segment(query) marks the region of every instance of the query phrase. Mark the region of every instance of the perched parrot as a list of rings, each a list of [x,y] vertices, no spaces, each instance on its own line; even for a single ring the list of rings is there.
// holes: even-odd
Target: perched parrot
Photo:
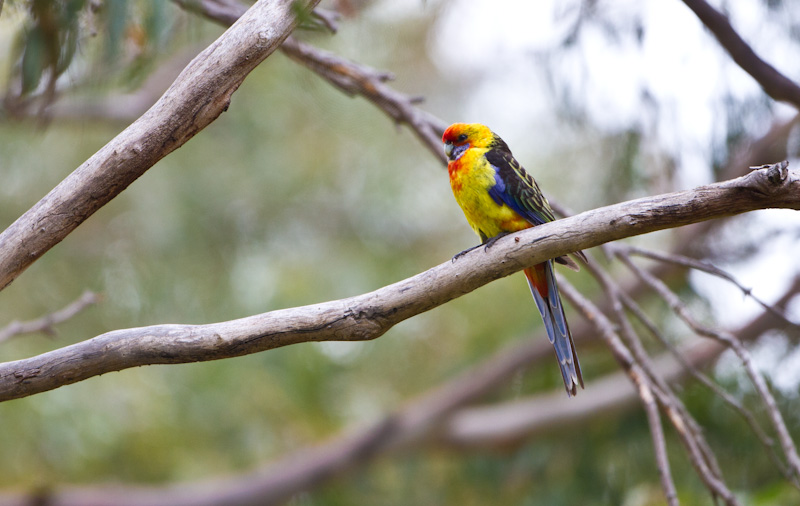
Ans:
[[[487,127],[481,124],[456,123],[446,129],[443,136],[444,150],[448,160],[448,170],[451,187],[456,200],[462,209],[469,224],[480,238],[487,249],[501,236],[555,220],[552,209],[535,181],[515,159],[506,143]],[[565,316],[553,270],[554,260],[575,270],[580,269],[570,257],[564,256],[531,267],[524,270],[531,291],[543,319],[548,337],[555,350],[568,396],[576,395],[578,382],[583,387],[581,371],[574,345]],[[574,254],[585,260],[582,251]]]

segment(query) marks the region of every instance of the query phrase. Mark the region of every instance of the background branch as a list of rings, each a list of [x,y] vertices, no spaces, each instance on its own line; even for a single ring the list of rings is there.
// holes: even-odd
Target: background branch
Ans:
[[[361,95],[381,110],[398,124],[406,124],[425,147],[440,161],[446,162],[441,145],[441,137],[447,125],[442,120],[414,106],[423,99],[419,97],[412,97],[393,89],[384,83],[394,78],[391,73],[378,71],[362,64],[356,63],[329,52],[321,50],[307,43],[301,42],[292,37],[288,37],[281,46],[282,52],[295,61],[305,66],[349,96]],[[246,5],[236,0],[201,0],[195,1],[173,0],[184,8],[198,13],[209,19],[226,26],[232,24],[246,9]]]
[[[800,458],[775,400],[760,372],[756,370],[749,353],[744,347],[739,339],[731,333],[717,330],[701,324],[694,319],[685,305],[664,283],[637,266],[626,255],[619,255],[620,259],[669,304],[673,311],[695,332],[699,335],[717,340],[733,350],[739,358],[765,406],[766,411],[773,424],[788,464],[794,475],[795,482],[800,478]]]
[[[738,288],[743,294],[751,299],[766,310],[772,312],[783,319],[790,324],[797,325],[781,310],[757,297],[752,293],[752,289],[744,286],[733,276],[727,272],[717,267],[709,262],[693,259],[683,255],[653,251],[636,246],[618,244],[608,245],[615,256],[623,255],[628,256],[635,255],[663,262],[666,262],[701,271],[716,276],[729,282]]]
[[[766,93],[775,100],[788,102],[800,110],[800,87],[772,66],[759,57],[734,29],[726,16],[725,16],[703,0],[684,0],[685,4],[695,13],[700,20],[713,34],[721,45],[741,68],[755,79]]]
[[[55,335],[56,331],[54,326],[71,318],[85,309],[89,306],[95,304],[100,300],[100,296],[92,292],[87,290],[80,297],[63,308],[59,310],[36,319],[27,321],[13,321],[3,328],[0,328],[0,342],[7,340],[17,335],[43,332],[49,335]]]

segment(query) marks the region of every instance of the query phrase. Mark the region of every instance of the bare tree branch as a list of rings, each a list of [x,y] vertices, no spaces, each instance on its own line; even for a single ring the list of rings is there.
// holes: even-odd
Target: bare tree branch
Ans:
[[[652,391],[647,383],[639,380],[636,384],[639,396],[642,401],[647,417],[654,449],[657,467],[662,487],[667,503],[671,506],[677,506],[679,503],[676,488],[672,477],[668,458],[664,433],[657,402]]]
[[[646,408],[653,400],[651,396],[655,397],[676,430],[686,449],[691,462],[700,477],[714,496],[720,497],[730,506],[739,505],[738,501],[725,483],[717,465],[701,431],[697,428],[696,423],[677,399],[668,392],[661,389],[659,385],[652,381],[647,365],[643,363],[626,347],[612,322],[600,312],[598,308],[563,278],[559,278],[559,285],[562,295],[581,311],[584,315],[595,327],[630,380],[636,387]],[[658,470],[662,476],[662,483],[668,500],[674,496],[674,486],[671,482],[665,482],[665,476],[668,472],[668,467]],[[658,462],[667,458],[658,454],[660,443],[658,435],[654,434]]]
[[[791,320],[783,311],[763,301],[752,293],[752,289],[744,286],[731,274],[723,270],[708,262],[688,257],[680,254],[659,252],[635,246],[629,245],[614,244],[609,247],[614,254],[635,255],[655,260],[674,264],[708,273],[723,279],[729,282],[735,286],[746,296],[750,298],[766,310],[772,312],[784,320],[789,324],[797,326],[799,325]]]
[[[0,235],[0,289],[5,287],[30,265],[61,240],[97,210],[115,197],[159,160],[180,146],[213,121],[227,109],[232,96],[249,72],[281,45],[297,23],[293,9],[298,5],[292,0],[259,0],[236,23],[190,63],[166,92],[147,112],[83,164]],[[302,5],[311,8],[317,0],[309,0]]]
[[[0,328],[0,343],[17,335],[43,332],[49,335],[55,335],[56,332],[54,326],[71,318],[82,311],[89,306],[95,304],[99,301],[100,297],[96,294],[90,291],[85,291],[80,297],[63,308],[57,311],[33,320],[21,322],[17,321],[13,321],[3,328]]]
[[[533,437],[553,429],[576,426],[599,415],[607,415],[637,405],[637,395],[622,371],[607,376],[590,381],[592,394],[568,399],[558,392],[486,406],[461,409],[449,419],[448,428],[445,432],[449,441],[460,447],[474,447],[507,445]],[[694,342],[682,349],[680,354],[695,368],[709,364],[728,348],[717,341],[706,340]],[[781,323],[774,315],[766,312],[734,332],[743,340],[753,340]],[[654,360],[654,368],[659,376],[671,383],[686,375],[688,371],[669,354],[665,354]],[[800,294],[800,278],[796,278],[792,285],[779,300],[778,305],[785,306]]]
[[[695,13],[700,20],[714,35],[720,44],[740,67],[754,78],[768,95],[778,101],[785,101],[800,109],[800,87],[772,66],[759,57],[734,29],[726,16],[725,16],[703,0],[683,0],[686,5]]]
[[[800,478],[800,459],[797,450],[773,396],[763,377],[756,369],[747,350],[736,336],[729,332],[714,329],[699,323],[692,317],[687,308],[673,291],[664,283],[636,265],[626,255],[618,254],[619,258],[636,274],[668,303],[675,313],[695,332],[699,335],[715,339],[731,348],[739,358],[765,406],[768,415],[776,431],[789,467],[793,471],[795,482]]]
[[[687,371],[697,380],[717,395],[728,405],[742,416],[761,443],[776,466],[786,478],[797,486],[797,481],[785,464],[776,453],[774,441],[765,433],[751,411],[747,408],[732,395],[723,389],[684,357],[683,353],[668,340],[638,305],[629,297],[623,294],[622,300],[626,307],[648,330],[654,336],[663,344],[681,365]],[[778,312],[774,306],[770,306],[777,311],[769,311],[784,320],[782,312]],[[795,281],[795,286],[800,286],[800,277]]]
[[[507,382],[516,371],[532,362],[552,356],[552,349],[545,339],[531,339],[505,349],[478,366],[474,367],[373,423],[344,432],[322,443],[301,449],[251,472],[226,479],[159,487],[131,486],[66,486],[51,490],[0,494],[0,506],[23,506],[39,499],[62,506],[85,506],[112,504],[123,506],[189,505],[198,506],[260,505],[279,504],[292,495],[309,490],[339,475],[341,471],[368,464],[377,456],[393,449],[406,449],[430,442],[438,446],[449,443],[465,450],[487,447],[508,447],[551,430],[580,425],[591,419],[634,408],[637,404],[637,394],[622,371],[591,381],[592,394],[567,399],[561,391],[483,407],[463,407]],[[726,348],[715,341],[695,341],[681,351],[693,368],[712,362]],[[743,340],[752,340],[781,322],[770,313],[763,313],[735,332]],[[679,380],[686,372],[671,356],[661,356],[654,360],[655,373],[670,382]],[[777,302],[780,307],[788,304],[800,290],[800,277]]]
[[[0,400],[18,398],[76,382],[99,374],[147,364],[179,363],[220,359],[262,351],[300,342],[327,340],[363,340],[377,338],[398,322],[438,306],[494,280],[550,258],[630,236],[767,207],[800,208],[800,176],[787,170],[787,161],[759,170],[737,179],[680,192],[635,200],[598,209],[529,229],[501,239],[486,253],[482,249],[397,283],[360,296],[309,306],[280,310],[222,323],[203,325],[164,325],[113,331],[80,343],[34,357],[0,365]]]

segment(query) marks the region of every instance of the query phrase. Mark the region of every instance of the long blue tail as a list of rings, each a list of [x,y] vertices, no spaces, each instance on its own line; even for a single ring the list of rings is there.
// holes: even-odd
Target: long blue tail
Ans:
[[[543,320],[548,337],[555,350],[568,396],[577,395],[577,384],[584,388],[580,366],[571,334],[564,313],[553,269],[553,260],[545,262],[524,270],[530,289]]]

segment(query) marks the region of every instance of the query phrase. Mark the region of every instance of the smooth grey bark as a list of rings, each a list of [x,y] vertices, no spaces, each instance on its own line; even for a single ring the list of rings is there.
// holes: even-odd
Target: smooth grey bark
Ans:
[[[84,341],[30,358],[0,364],[0,402],[49,390],[105,373],[143,365],[206,361],[245,355],[301,342],[331,340],[355,341],[375,339],[401,321],[434,308],[490,282],[551,258],[627,237],[765,208],[800,209],[800,175],[787,169],[788,162],[782,162],[736,179],[683,191],[638,199],[593,210],[503,237],[487,250],[479,248],[454,261],[449,261],[412,277],[363,295],[312,305],[273,311],[240,319],[207,325],[161,325],[112,331]]]

